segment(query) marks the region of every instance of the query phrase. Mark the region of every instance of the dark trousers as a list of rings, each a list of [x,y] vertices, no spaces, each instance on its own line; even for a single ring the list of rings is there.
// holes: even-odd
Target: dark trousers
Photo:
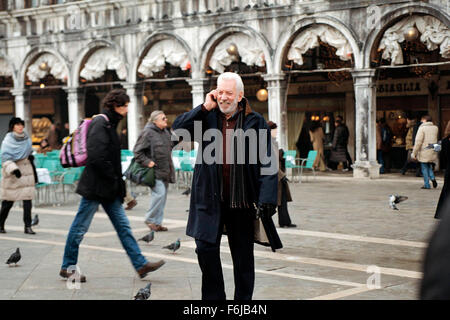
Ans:
[[[348,164],[348,169],[352,170],[352,167],[351,167],[353,163],[350,155],[347,149],[346,150],[346,157]]]
[[[3,200],[1,204],[0,215],[0,227],[3,228],[6,220],[11,209],[15,201],[11,201]],[[32,201],[30,200],[23,200],[23,220],[26,228],[27,227],[31,227],[31,222],[32,220],[31,215]]]
[[[281,184],[282,188],[281,197],[281,204],[278,208],[278,218],[279,226],[288,226],[292,224],[288,211],[287,201],[286,192],[286,183],[288,182],[282,181]]]
[[[219,230],[219,235],[215,243],[211,243],[196,239],[196,251],[200,268],[202,272],[202,300],[224,300],[226,299],[222,268],[220,257],[220,243],[224,224],[225,226],[233,263],[234,281],[235,287],[234,300],[251,300],[253,295],[255,275],[254,260],[254,220],[249,213],[243,210],[230,209],[222,207],[222,215]]]

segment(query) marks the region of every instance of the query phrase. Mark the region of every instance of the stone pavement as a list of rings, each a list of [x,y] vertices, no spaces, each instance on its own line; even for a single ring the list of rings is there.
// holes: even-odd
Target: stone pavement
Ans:
[[[284,248],[274,253],[267,247],[255,245],[256,280],[254,298],[263,300],[334,299],[393,299],[400,300],[417,299],[421,275],[422,260],[427,241],[436,224],[434,213],[443,183],[442,177],[438,177],[438,189],[420,190],[423,179],[399,174],[384,175],[378,180],[358,180],[351,178],[351,173],[319,173],[316,179],[290,184],[294,200],[289,205],[290,218],[298,227],[294,229],[278,229]],[[12,210],[5,226],[7,234],[0,234],[0,299],[71,299],[75,300],[120,299],[129,300],[149,281],[153,282],[151,300],[200,300],[201,274],[197,263],[194,240],[185,234],[189,197],[180,194],[183,190],[170,186],[164,223],[170,231],[156,233],[154,241],[149,244],[139,242],[143,252],[150,260],[165,259],[167,264],[142,280],[138,278],[119,241],[111,224],[102,209],[95,216],[90,229],[82,242],[78,265],[89,281],[69,290],[65,281],[58,276],[67,233],[77,208],[79,197],[74,193],[63,206],[40,206],[33,209],[33,214],[39,214],[40,222],[35,228],[36,236],[23,234],[22,210],[16,205]],[[142,221],[151,196],[146,194],[138,196],[138,205],[127,213],[136,238],[142,237],[148,230]],[[231,258],[225,236],[221,248],[227,298],[232,299],[234,289]],[[406,195],[409,199],[399,205],[399,212],[389,209],[388,196],[391,192]],[[4,263],[17,246],[21,249],[22,257],[18,267],[9,267]],[[181,237],[181,249],[174,254],[161,247],[176,240]],[[273,221],[278,225],[276,214]]]

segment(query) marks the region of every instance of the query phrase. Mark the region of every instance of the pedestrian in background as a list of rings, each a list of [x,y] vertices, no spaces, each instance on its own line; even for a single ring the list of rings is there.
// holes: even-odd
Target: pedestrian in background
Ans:
[[[405,138],[405,150],[407,151],[407,155],[405,163],[401,170],[401,175],[405,175],[406,172],[411,165],[412,163],[415,167],[416,166],[416,162],[412,161],[411,156],[414,144],[413,135],[414,129],[416,124],[416,120],[413,116],[408,116],[407,119],[407,123],[406,127],[408,128],[407,134]]]
[[[311,142],[315,151],[317,151],[317,155],[314,161],[313,166],[316,170],[325,171],[326,171],[326,168],[324,156],[324,152],[323,141],[325,136],[324,133],[323,129],[319,121],[313,121],[310,128],[310,136]]]
[[[53,150],[57,150],[61,149],[62,146],[60,129],[58,128],[56,124],[51,124],[49,131],[46,137],[50,145],[50,146]]]
[[[171,154],[173,144],[171,140],[171,134],[167,128],[167,118],[163,111],[157,110],[151,113],[148,122],[139,136],[134,148],[135,161],[143,167],[154,167],[155,173],[155,185],[151,189],[151,194],[150,205],[145,218],[145,222],[150,229],[154,231],[167,231],[168,229],[162,225],[169,183],[175,183],[175,171]]]
[[[444,179],[444,184],[440,196],[436,210],[435,217],[437,220],[443,217],[445,213],[444,206],[446,199],[450,199],[450,194],[449,190],[450,184],[450,121],[448,121],[444,133],[444,137],[442,140],[441,156],[442,162],[446,164]]]
[[[284,151],[281,147],[279,150],[279,157],[278,180],[278,195],[277,199],[278,217],[279,226],[283,228],[294,228],[298,226],[292,223],[289,214],[288,209],[288,205],[287,203],[292,201],[292,199],[285,171],[286,171],[285,166]],[[275,142],[277,135],[277,124],[271,121],[268,121],[267,124],[271,131],[271,136]]]
[[[415,143],[412,154],[412,159],[417,159],[420,163],[421,168],[424,181],[424,185],[420,188],[425,189],[430,189],[429,179],[431,180],[434,188],[438,187],[436,182],[433,170],[432,163],[437,160],[437,152],[435,152],[433,148],[426,148],[431,144],[437,143],[438,139],[438,127],[432,123],[432,119],[430,115],[426,115],[421,118],[422,123],[419,128],[415,139]]]
[[[46,154],[48,152],[52,151],[52,149],[50,145],[49,144],[48,140],[45,137],[44,140],[43,138],[39,144],[39,150],[38,148],[37,153],[42,153]]]
[[[383,155],[382,148],[382,142],[381,125],[380,120],[377,120],[376,123],[376,141],[377,157],[377,161],[380,165],[379,173],[382,174],[386,173],[385,172]]]
[[[114,89],[107,94],[102,103],[103,110],[102,114],[106,116],[96,116],[90,124],[87,137],[87,150],[88,154],[87,163],[83,172],[76,191],[81,197],[79,208],[68,234],[65,247],[63,261],[60,272],[60,277],[67,278],[72,274],[67,270],[77,264],[79,247],[84,235],[88,230],[93,217],[99,206],[101,204],[112,223],[127,254],[140,278],[145,277],[148,273],[159,269],[165,262],[161,260],[154,263],[148,262],[141,252],[136,240],[133,236],[129,222],[122,205],[125,194],[125,184],[122,178],[120,141],[116,129],[119,122],[128,112],[129,97],[124,89]],[[79,275],[81,282],[85,282],[87,278],[83,275]]]
[[[121,149],[128,149],[128,141],[127,128],[122,128],[120,136],[120,141]]]
[[[347,157],[347,150],[348,138],[349,138],[348,134],[348,130],[343,124],[341,119],[335,118],[335,129],[333,137],[332,148],[331,152],[330,161],[336,163],[343,162],[343,170],[344,172],[349,170],[349,165]]]
[[[21,118],[13,117],[9,123],[9,128],[1,146],[2,173],[0,197],[2,200],[0,212],[0,233],[6,233],[5,228],[5,222],[12,207],[15,201],[23,200],[23,220],[25,225],[24,232],[27,234],[35,234],[31,227],[32,218],[31,217],[32,203],[35,193],[35,185],[37,182],[37,177],[34,171],[32,162],[35,158],[31,155],[33,151],[31,140],[24,129],[25,123]]]
[[[296,143],[296,146],[299,152],[299,157],[302,158],[307,158],[310,150],[313,150],[313,145],[312,145],[309,133],[309,127],[307,119],[305,118],[303,122],[302,128]]]
[[[337,115],[339,116],[336,116],[336,119],[340,120],[343,127],[345,131],[345,135],[347,136],[347,144],[350,135],[349,130],[347,126],[344,121],[343,117],[341,115]],[[347,162],[348,166],[348,170],[353,170],[352,167],[353,162],[352,161],[350,154],[348,151],[347,145],[346,144],[345,149]]]
[[[385,118],[381,118],[380,120],[381,146],[381,150],[383,162],[383,166],[384,170],[382,173],[390,173],[391,165],[391,160],[392,138],[392,131],[387,123]]]
[[[70,123],[66,122],[65,121],[64,126],[61,130],[61,134],[62,140],[61,138],[61,143],[64,143],[63,139],[70,135],[69,124]]]

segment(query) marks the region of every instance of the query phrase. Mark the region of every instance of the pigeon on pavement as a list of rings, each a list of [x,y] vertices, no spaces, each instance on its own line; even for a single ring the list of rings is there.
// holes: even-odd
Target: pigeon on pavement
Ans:
[[[184,195],[188,196],[189,195],[191,191],[190,186],[187,190],[182,193],[182,195]]]
[[[170,244],[170,245],[163,247],[164,249],[168,249],[173,251],[174,254],[176,250],[177,251],[180,247],[180,239],[179,237],[176,241],[176,242]]]
[[[406,196],[400,196],[396,194],[389,196],[389,204],[391,208],[391,209],[395,210],[399,210],[396,205],[397,204],[408,199],[408,197]]]
[[[39,221],[38,215],[36,214],[32,221],[31,226],[35,226],[38,225]]]
[[[151,286],[151,282],[149,282],[147,286],[143,288],[139,289],[138,293],[135,295],[134,300],[145,300],[149,299],[149,298],[151,294],[151,289],[150,291]]]
[[[138,240],[140,241],[145,241],[147,243],[151,242],[154,238],[154,231],[152,231],[143,237]]]
[[[7,264],[10,266],[10,264],[14,263],[15,265],[16,266],[17,266],[17,262],[21,259],[21,256],[19,248],[17,248],[17,249],[9,258],[6,263]]]

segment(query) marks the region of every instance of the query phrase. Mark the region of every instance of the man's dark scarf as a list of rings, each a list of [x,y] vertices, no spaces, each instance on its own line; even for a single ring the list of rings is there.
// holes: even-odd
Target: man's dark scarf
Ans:
[[[248,193],[248,189],[247,176],[245,170],[245,164],[238,163],[238,154],[245,154],[245,143],[240,144],[236,143],[233,143],[233,140],[242,141],[243,129],[243,125],[245,117],[245,104],[242,109],[238,114],[238,116],[234,130],[235,135],[236,134],[237,139],[233,137],[231,142],[234,154],[234,158],[232,163],[230,165],[230,208],[237,208],[241,209],[246,208],[250,208],[251,206],[250,202],[251,200]],[[241,129],[237,135],[235,130],[238,130]]]

